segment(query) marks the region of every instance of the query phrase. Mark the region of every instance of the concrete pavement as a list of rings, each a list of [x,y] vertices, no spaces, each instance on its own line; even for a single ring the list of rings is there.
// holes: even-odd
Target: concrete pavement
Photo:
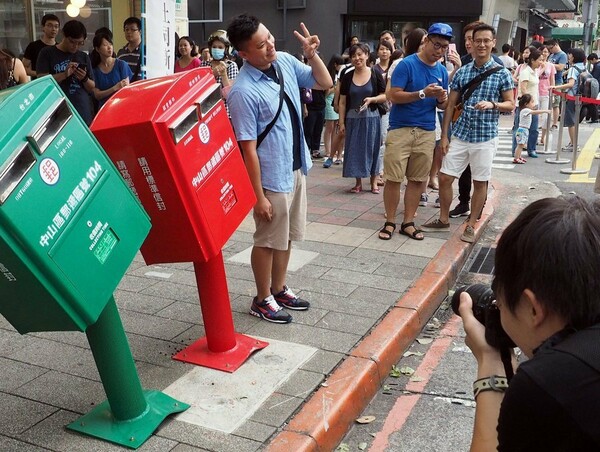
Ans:
[[[389,370],[425,324],[452,285],[471,247],[458,239],[463,218],[453,219],[450,233],[425,234],[425,240],[418,242],[396,233],[390,241],[379,241],[377,233],[384,223],[382,196],[366,192],[355,194],[347,193],[354,181],[341,178],[341,166],[323,169],[317,161],[308,179],[309,222],[306,240],[295,247],[288,284],[296,293],[312,302],[311,310],[292,313],[295,322],[286,326],[267,323],[247,314],[255,289],[247,254],[252,242],[253,222],[248,217],[223,249],[236,332],[284,343],[306,346],[306,357],[292,366],[291,372],[264,387],[260,375],[247,378],[249,385],[234,399],[224,390],[219,400],[199,400],[194,407],[208,413],[209,423],[212,413],[227,411],[231,406],[246,403],[250,392],[260,392],[260,404],[248,406],[232,432],[178,419],[167,420],[139,450],[171,450],[179,452],[195,450],[231,451],[278,450],[331,450],[378,389]],[[123,450],[119,447],[68,431],[63,427],[106,399],[84,333],[57,332],[20,335],[0,317],[0,399],[4,408],[0,414],[0,450]],[[138,254],[115,294],[143,387],[164,390],[197,370],[196,366],[172,360],[171,355],[204,335],[193,266],[189,263],[147,266]],[[429,221],[439,213],[431,205],[418,208],[417,225]],[[204,378],[224,387],[231,374],[219,373],[216,377],[205,373]],[[493,193],[476,233],[480,234],[493,210]],[[264,363],[269,347],[250,357],[253,363]],[[202,388],[191,387],[189,392],[202,392]]]

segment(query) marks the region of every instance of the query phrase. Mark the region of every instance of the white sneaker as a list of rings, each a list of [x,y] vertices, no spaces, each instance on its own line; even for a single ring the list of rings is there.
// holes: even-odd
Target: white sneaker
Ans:
[[[422,193],[420,197],[419,206],[425,207],[427,206],[428,198],[428,197],[426,193]]]

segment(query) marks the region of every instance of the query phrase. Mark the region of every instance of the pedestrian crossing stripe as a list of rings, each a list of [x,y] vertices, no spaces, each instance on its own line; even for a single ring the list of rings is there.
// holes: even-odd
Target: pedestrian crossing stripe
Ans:
[[[492,168],[497,169],[513,169],[516,165],[512,163],[513,159],[512,152],[512,128],[498,128],[498,147],[493,161]],[[509,162],[511,163],[501,163],[503,162]]]

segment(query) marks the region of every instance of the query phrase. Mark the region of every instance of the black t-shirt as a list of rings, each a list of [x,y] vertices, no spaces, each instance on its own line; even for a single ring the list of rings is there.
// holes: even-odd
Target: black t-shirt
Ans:
[[[325,91],[322,90],[312,89],[312,102],[307,104],[307,110],[312,111],[320,111],[324,110],[325,106]]]
[[[580,451],[584,452],[600,450],[600,426],[597,421],[600,410],[600,372],[570,353],[561,350],[561,346],[567,343],[562,332],[548,340],[536,351],[532,359],[521,364],[510,384],[501,405],[498,426],[499,451],[547,452]],[[593,332],[593,339],[589,343],[600,350],[600,329]],[[594,352],[590,364],[600,370],[600,352]]]
[[[37,59],[41,50],[49,45],[45,44],[41,39],[30,43],[26,48],[24,54],[24,58],[30,60],[32,70],[36,71],[37,63]]]
[[[85,67],[88,77],[93,80],[94,78],[90,60],[88,55],[80,50],[73,53],[64,52],[56,46],[48,46],[39,53],[37,69],[39,73],[54,75],[65,71],[69,62],[76,61],[81,67]],[[92,105],[90,95],[85,89],[81,82],[76,77],[72,76],[58,84],[66,95],[86,124],[90,125],[93,118]]]
[[[293,171],[300,169],[302,165],[301,160],[300,129],[300,122],[298,114],[295,109],[292,101],[289,97],[287,93],[284,92],[284,103],[287,107],[291,118],[293,137]],[[279,84],[279,78],[272,64],[270,67],[262,72]]]

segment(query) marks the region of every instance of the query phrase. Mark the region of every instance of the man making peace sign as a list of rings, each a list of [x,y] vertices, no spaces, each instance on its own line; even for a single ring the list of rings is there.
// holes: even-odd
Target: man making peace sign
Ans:
[[[301,44],[308,65],[303,64],[291,55],[276,51],[274,38],[266,27],[254,16],[243,14],[233,19],[227,30],[230,42],[245,61],[227,99],[234,128],[257,199],[254,209],[254,218],[256,225],[251,261],[257,292],[250,309],[250,314],[275,323],[288,323],[293,319],[282,307],[293,310],[307,310],[310,303],[297,297],[286,285],[287,269],[291,251],[291,241],[303,240],[306,221],[306,195],[305,176],[312,165],[309,151],[304,138],[299,88],[330,89],[333,83],[325,65],[317,53],[320,42],[316,35],[311,35],[304,24],[300,24],[302,32],[293,32]]]

